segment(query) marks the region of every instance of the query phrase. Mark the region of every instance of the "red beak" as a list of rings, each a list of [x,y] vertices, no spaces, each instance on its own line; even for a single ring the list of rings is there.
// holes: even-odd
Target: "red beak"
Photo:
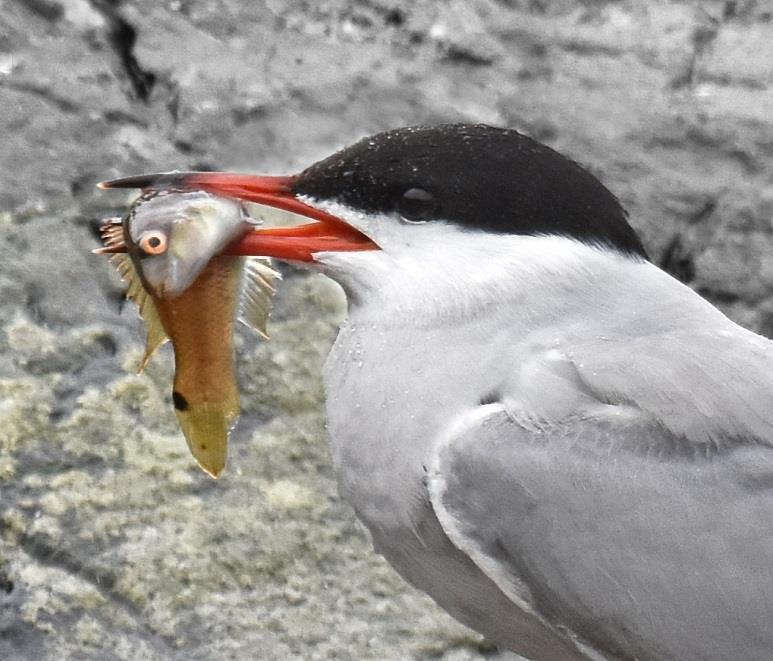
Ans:
[[[182,172],[133,176],[104,182],[97,185],[102,189],[121,188],[202,190],[224,197],[236,198],[291,212],[309,218],[312,222],[305,225],[253,230],[227,248],[225,254],[275,257],[280,259],[311,262],[315,253],[329,251],[358,251],[379,249],[377,245],[364,235],[337,217],[315,208],[298,199],[293,190],[296,177],[291,176],[283,177],[260,176],[234,173],[200,172]]]

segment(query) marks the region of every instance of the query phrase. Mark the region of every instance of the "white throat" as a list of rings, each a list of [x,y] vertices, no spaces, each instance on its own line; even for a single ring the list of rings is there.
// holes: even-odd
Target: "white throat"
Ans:
[[[324,272],[339,282],[346,291],[352,314],[379,315],[384,324],[423,326],[473,321],[496,305],[519,310],[524,317],[521,321],[540,325],[589,306],[598,306],[599,299],[634,283],[642,277],[641,271],[658,271],[651,264],[601,247],[591,246],[565,237],[501,235],[465,231],[448,224],[435,223],[426,226],[400,228],[405,235],[412,234],[409,241],[381,241],[384,250],[356,253],[319,253],[316,260]]]

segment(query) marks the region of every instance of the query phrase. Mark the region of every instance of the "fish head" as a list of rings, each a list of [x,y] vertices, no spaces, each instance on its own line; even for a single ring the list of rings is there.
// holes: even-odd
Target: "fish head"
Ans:
[[[249,230],[253,224],[239,201],[212,195],[203,191],[185,191],[162,190],[145,192],[130,210],[123,224],[125,245],[144,287],[154,297],[168,299],[177,297],[191,285],[211,259]]]

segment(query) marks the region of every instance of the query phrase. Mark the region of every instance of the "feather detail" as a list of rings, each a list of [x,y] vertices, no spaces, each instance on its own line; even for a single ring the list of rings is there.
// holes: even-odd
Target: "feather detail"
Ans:
[[[275,290],[273,282],[281,278],[281,274],[270,267],[270,259],[258,257],[247,257],[244,262],[240,292],[239,321],[257,331],[263,338],[268,338],[266,326]]]

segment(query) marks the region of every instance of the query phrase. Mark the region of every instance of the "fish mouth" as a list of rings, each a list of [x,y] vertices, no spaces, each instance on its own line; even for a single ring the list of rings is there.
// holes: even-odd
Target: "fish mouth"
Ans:
[[[315,254],[323,252],[344,252],[378,250],[379,246],[363,233],[340,218],[308,204],[294,192],[297,176],[264,176],[233,173],[209,172],[171,172],[166,173],[134,176],[103,182],[97,185],[102,189],[126,188],[188,190],[203,190],[218,196],[236,198],[303,216],[313,222],[301,225],[250,230],[226,248],[222,254],[246,256],[250,255],[272,257],[290,261],[313,262]]]

